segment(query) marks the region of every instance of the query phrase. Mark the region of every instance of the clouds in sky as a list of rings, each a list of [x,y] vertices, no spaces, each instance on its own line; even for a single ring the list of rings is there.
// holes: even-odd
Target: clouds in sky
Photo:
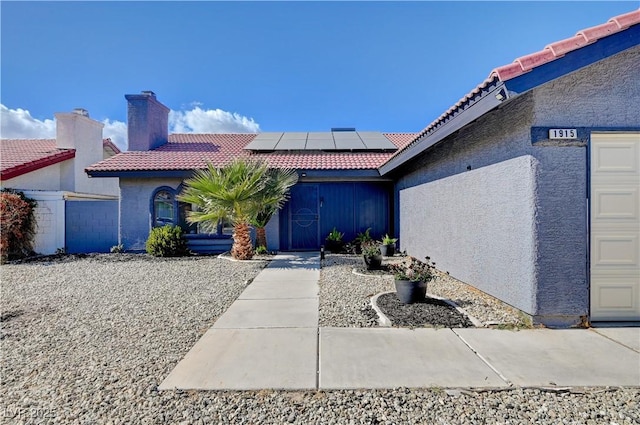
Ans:
[[[169,133],[257,133],[260,129],[259,124],[252,119],[236,113],[232,113],[219,109],[202,109],[199,104],[194,104],[190,110],[170,111],[169,116]],[[28,110],[19,108],[12,109],[0,104],[0,134],[2,138],[20,139],[55,138],[56,132],[55,120],[51,119],[39,120],[31,116]],[[104,125],[103,138],[110,138],[120,149],[125,150],[127,145],[127,128],[126,123],[119,121],[106,119],[102,121]]]

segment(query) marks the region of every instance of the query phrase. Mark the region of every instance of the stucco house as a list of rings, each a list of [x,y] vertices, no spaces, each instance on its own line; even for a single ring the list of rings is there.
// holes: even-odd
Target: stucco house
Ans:
[[[230,235],[222,229],[213,234],[200,232],[197,226],[189,226],[185,219],[186,213],[191,207],[175,200],[184,180],[191,176],[195,169],[205,168],[208,163],[222,167],[237,156],[265,160],[273,167],[295,168],[299,175],[299,183],[291,189],[291,200],[267,226],[267,238],[269,250],[318,250],[333,227],[344,233],[347,240],[370,227],[373,234],[379,236],[392,230],[391,202],[394,182],[379,175],[378,168],[398,150],[415,138],[415,133],[385,134],[377,132],[362,132],[343,128],[325,132],[283,132],[252,134],[168,134],[168,108],[158,101],[153,92],[125,96],[128,102],[128,130],[129,150],[87,168],[87,173],[94,177],[118,177],[120,184],[120,241],[128,250],[142,250],[152,227],[169,223],[182,226],[192,250],[203,253],[223,252],[231,247]]]
[[[109,140],[102,137],[103,124],[90,118],[86,109],[76,109],[71,113],[56,113],[56,139],[0,139],[0,186],[21,191],[39,203],[36,209],[37,232],[34,249],[40,254],[51,254],[60,249],[70,252],[108,252],[109,248],[117,243],[118,199],[119,191],[117,179],[92,179],[83,171],[87,166],[120,153],[118,147]]]
[[[169,222],[184,225],[184,211],[190,207],[174,200],[184,179],[208,161],[220,166],[236,156],[262,158],[274,166],[297,168],[301,181],[293,188],[291,201],[268,226],[269,248],[284,250],[317,249],[330,229],[335,226],[349,238],[370,226],[378,236],[386,231],[400,236],[400,248],[417,257],[429,256],[453,276],[520,309],[538,323],[554,326],[570,326],[585,320],[640,320],[640,71],[640,10],[618,16],[494,70],[488,77],[420,133],[384,133],[337,129],[324,133],[207,134],[167,135],[167,108],[150,92],[128,96],[129,150],[86,168],[89,176],[120,178],[120,241],[129,249],[141,249],[152,226]],[[200,236],[192,234],[192,247]]]

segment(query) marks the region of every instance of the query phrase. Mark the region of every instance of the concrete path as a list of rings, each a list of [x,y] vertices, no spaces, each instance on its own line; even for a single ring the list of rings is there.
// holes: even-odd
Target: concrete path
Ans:
[[[320,272],[320,259],[318,253],[290,253],[277,256],[255,279],[232,305],[203,336],[162,383],[158,389],[254,390],[259,389],[338,389],[414,387],[484,388],[518,386],[532,387],[597,386],[640,386],[640,327],[554,330],[542,329],[515,331],[487,329],[318,328],[318,283]]]

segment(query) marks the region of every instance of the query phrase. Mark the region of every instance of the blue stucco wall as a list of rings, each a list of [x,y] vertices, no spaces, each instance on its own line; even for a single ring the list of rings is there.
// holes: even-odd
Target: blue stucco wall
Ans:
[[[573,145],[531,144],[531,126],[567,128],[582,126],[603,127],[639,126],[640,89],[636,71],[640,66],[640,49],[634,48],[521,95],[462,129],[405,167],[396,184],[397,215],[402,249],[418,257],[431,256],[441,269],[448,271],[454,276],[530,314],[535,321],[554,326],[577,324],[589,310],[588,255],[588,175],[587,146]]]
[[[119,229],[119,239],[126,250],[140,251],[145,250],[145,244],[150,232],[152,219],[150,208],[152,195],[157,188],[163,186],[168,186],[176,190],[182,181],[181,179],[139,178],[120,178],[120,206]]]
[[[70,253],[110,252],[110,248],[118,243],[118,200],[84,201],[74,201],[66,200],[65,205],[65,250]]]

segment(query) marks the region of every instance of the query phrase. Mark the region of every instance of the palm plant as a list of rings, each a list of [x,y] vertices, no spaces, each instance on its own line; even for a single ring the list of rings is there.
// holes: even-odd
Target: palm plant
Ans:
[[[187,220],[191,223],[203,223],[205,228],[212,229],[222,220],[227,220],[234,226],[233,239],[233,245],[231,253],[234,258],[242,260],[251,259],[254,253],[250,235],[250,223],[263,208],[263,198],[262,193],[267,184],[268,167],[266,163],[239,158],[222,168],[216,168],[209,163],[207,169],[196,171],[193,177],[185,181],[185,190],[177,197],[180,201],[190,203],[196,206],[195,210],[188,213]]]
[[[275,212],[279,210],[289,198],[289,189],[298,182],[298,175],[294,169],[269,169],[267,172],[265,186],[261,193],[261,197],[260,201],[262,208],[250,223],[256,227],[256,246],[262,246],[266,247],[267,243],[265,227]]]

